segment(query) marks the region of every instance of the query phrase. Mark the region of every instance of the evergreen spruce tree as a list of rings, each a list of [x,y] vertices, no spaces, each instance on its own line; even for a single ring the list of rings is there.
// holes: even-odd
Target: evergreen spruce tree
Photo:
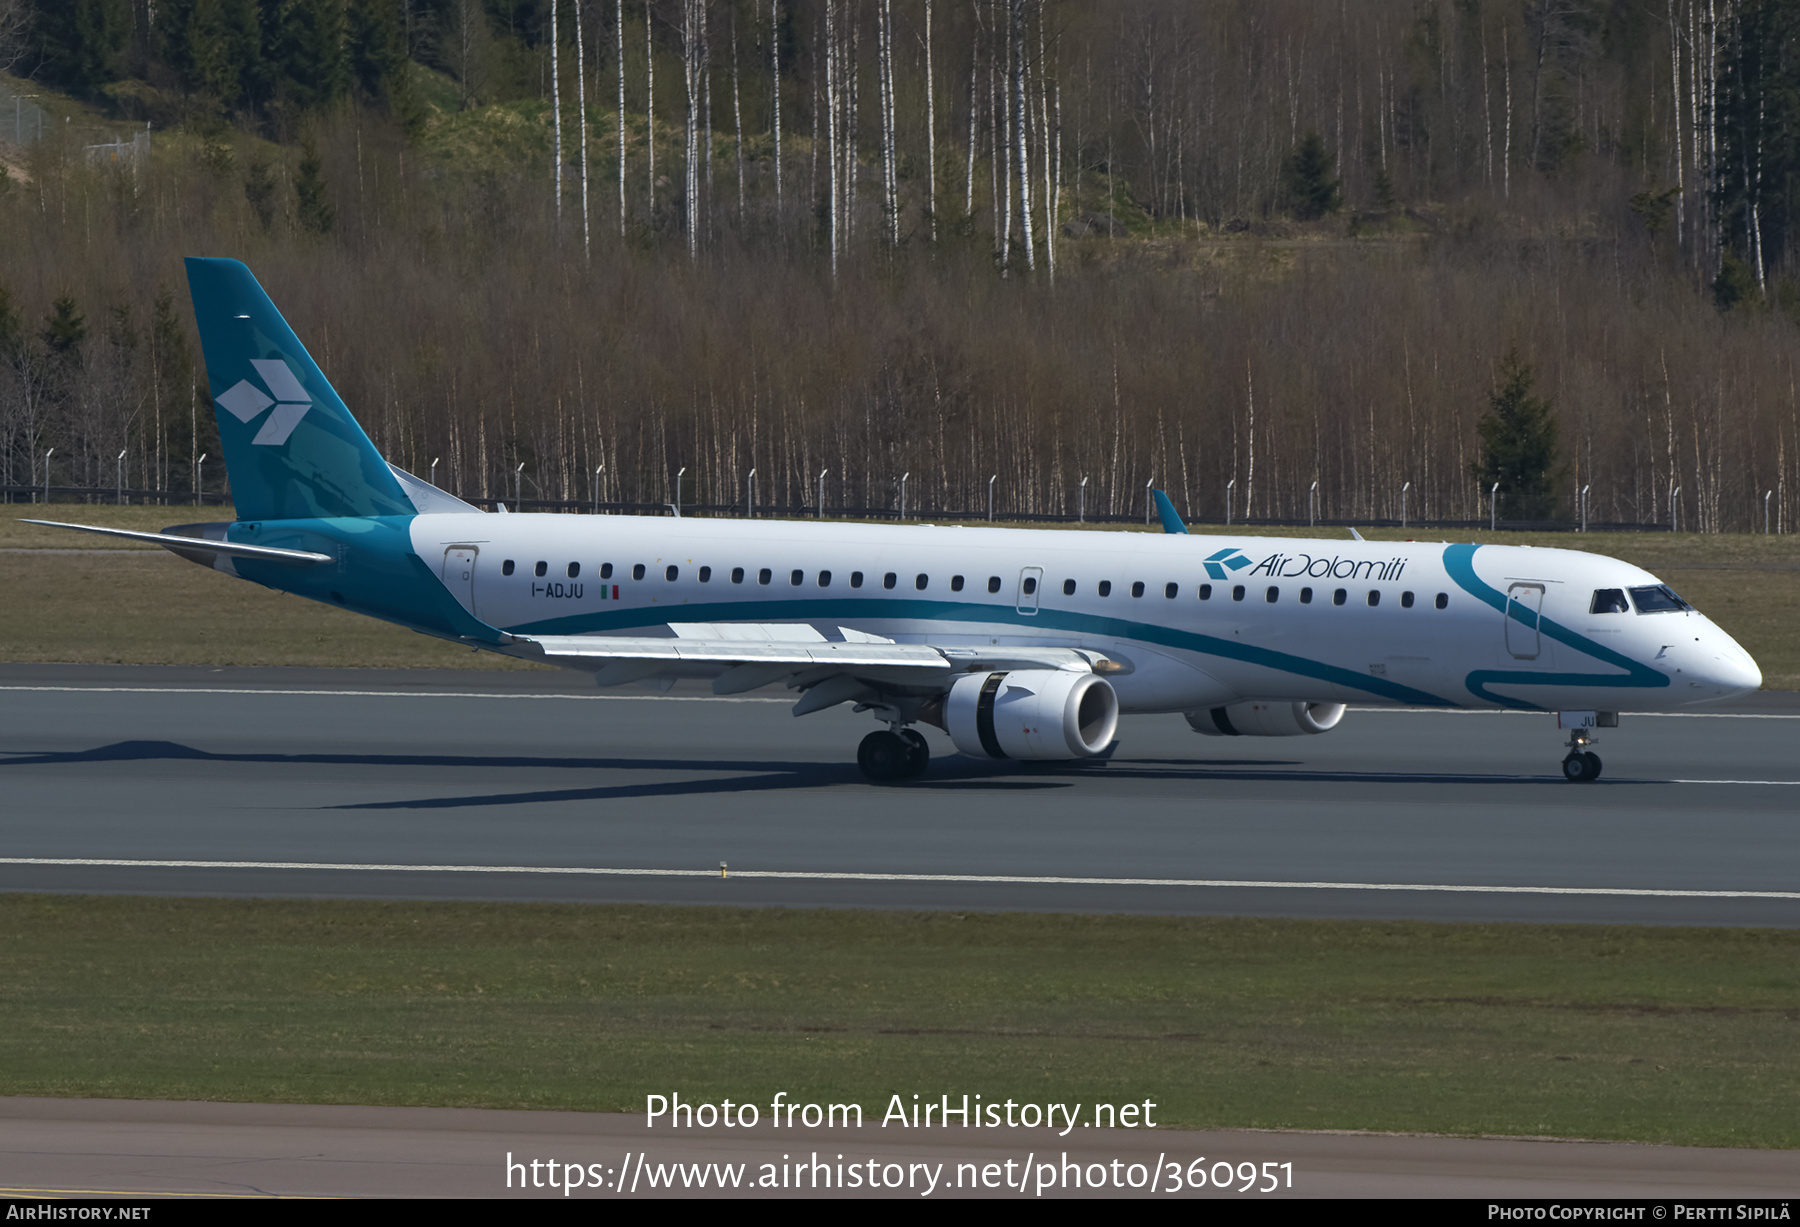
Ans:
[[[282,97],[289,120],[315,110],[343,95],[347,73],[344,54],[344,0],[292,0],[278,9],[278,28],[273,32],[276,49],[274,57],[278,79],[275,89]]]
[[[38,3],[32,30],[38,58],[35,75],[47,83],[91,98],[118,75],[120,60],[131,35],[134,17],[128,0],[53,0]]]
[[[1292,154],[1284,161],[1282,173],[1283,185],[1294,216],[1302,220],[1313,220],[1338,209],[1341,203],[1338,181],[1330,177],[1332,165],[1318,132],[1309,132]]]
[[[42,339],[50,355],[60,362],[70,365],[79,365],[82,355],[82,347],[87,335],[85,320],[78,312],[72,295],[66,292],[55,300],[51,312],[46,318]]]
[[[1510,349],[1501,364],[1496,391],[1491,394],[1489,411],[1477,423],[1482,445],[1482,456],[1471,468],[1484,493],[1499,482],[1497,510],[1501,519],[1542,520],[1555,516],[1561,471],[1557,463],[1558,432],[1549,401],[1531,396],[1535,372],[1520,356],[1516,348]]]
[[[326,199],[326,186],[322,177],[322,163],[312,140],[308,138],[302,141],[302,155],[295,184],[296,217],[303,228],[322,235],[330,232],[335,222],[335,210]]]
[[[1752,306],[1760,300],[1760,291],[1754,276],[1743,260],[1728,252],[1722,258],[1720,270],[1711,286],[1715,304],[1719,311],[1727,312],[1741,305]]]

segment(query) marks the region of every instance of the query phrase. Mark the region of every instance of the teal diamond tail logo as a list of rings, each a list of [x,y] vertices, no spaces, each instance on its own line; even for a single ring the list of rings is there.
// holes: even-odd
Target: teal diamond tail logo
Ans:
[[[1216,580],[1223,580],[1227,578],[1227,567],[1232,571],[1238,571],[1252,565],[1251,560],[1246,557],[1235,546],[1217,552],[1206,560],[1204,566],[1209,577]]]

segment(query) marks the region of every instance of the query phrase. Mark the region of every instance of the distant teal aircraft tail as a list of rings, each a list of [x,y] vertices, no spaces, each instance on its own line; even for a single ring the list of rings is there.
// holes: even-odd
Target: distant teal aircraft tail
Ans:
[[[233,496],[241,521],[410,515],[416,512],[391,470],[246,266],[231,259],[187,258],[187,274]]]
[[[1188,529],[1165,492],[1158,489],[1153,492],[1156,507],[1163,530],[1168,534],[1188,534]]]

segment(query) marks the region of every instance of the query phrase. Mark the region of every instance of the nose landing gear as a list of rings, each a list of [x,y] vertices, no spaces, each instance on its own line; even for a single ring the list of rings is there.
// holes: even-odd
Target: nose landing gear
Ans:
[[[1586,748],[1593,740],[1585,729],[1577,729],[1572,732],[1568,745],[1569,753],[1561,763],[1565,779],[1573,784],[1597,781],[1601,773],[1602,763],[1599,756]]]

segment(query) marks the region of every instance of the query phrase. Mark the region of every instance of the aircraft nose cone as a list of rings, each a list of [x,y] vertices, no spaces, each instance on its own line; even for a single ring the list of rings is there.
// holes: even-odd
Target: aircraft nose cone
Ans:
[[[1752,657],[1733,640],[1721,633],[1719,637],[1723,642],[1715,644],[1705,671],[1710,682],[1725,699],[1759,690],[1763,681],[1761,670]]]

